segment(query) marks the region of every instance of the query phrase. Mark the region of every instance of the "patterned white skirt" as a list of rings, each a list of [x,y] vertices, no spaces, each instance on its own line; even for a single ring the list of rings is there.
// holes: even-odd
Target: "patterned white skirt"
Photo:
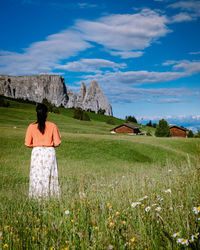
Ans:
[[[60,189],[58,179],[58,172],[56,158],[56,153],[54,147],[34,147],[32,151],[31,158],[30,178],[29,189],[29,197],[39,199],[48,198],[49,196],[54,197],[59,197],[60,195]]]

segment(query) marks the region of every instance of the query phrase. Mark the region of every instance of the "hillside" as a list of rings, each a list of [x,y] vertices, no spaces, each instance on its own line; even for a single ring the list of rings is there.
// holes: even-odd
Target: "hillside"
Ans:
[[[24,139],[27,126],[35,120],[36,113],[34,105],[9,100],[10,107],[0,107],[0,198],[1,202],[0,211],[0,248],[24,249],[123,249],[126,243],[128,249],[160,249],[161,244],[166,249],[180,249],[172,235],[177,232],[181,232],[181,237],[191,239],[192,235],[198,232],[199,225],[198,216],[191,209],[200,205],[199,195],[200,191],[199,180],[199,174],[200,140],[184,138],[159,138],[148,136],[135,136],[115,134],[110,134],[110,130],[113,126],[105,122],[108,117],[88,112],[92,120],[89,122],[72,119],[72,109],[60,109],[60,114],[49,113],[48,120],[56,123],[62,135],[62,142],[60,147],[56,148],[59,176],[62,193],[61,199],[57,201],[52,200],[41,204],[27,199],[28,195],[30,160],[31,149],[24,146]],[[122,120],[114,118],[116,125],[121,124]]]

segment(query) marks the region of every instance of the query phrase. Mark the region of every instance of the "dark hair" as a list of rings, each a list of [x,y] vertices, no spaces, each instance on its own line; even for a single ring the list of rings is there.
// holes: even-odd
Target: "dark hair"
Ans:
[[[48,110],[46,105],[44,104],[38,104],[36,108],[37,116],[38,129],[39,129],[42,134],[44,134],[45,128],[45,123],[47,116],[47,114]]]

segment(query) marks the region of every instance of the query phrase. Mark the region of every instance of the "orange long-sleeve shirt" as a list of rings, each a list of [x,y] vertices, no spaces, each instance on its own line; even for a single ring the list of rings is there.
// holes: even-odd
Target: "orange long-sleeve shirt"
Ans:
[[[29,125],[26,132],[25,141],[25,145],[29,147],[40,147],[44,146],[45,147],[49,147],[58,146],[61,142],[60,138],[61,138],[60,132],[59,131],[57,127],[54,123],[47,121],[45,123],[45,129],[44,134],[41,133],[38,128],[38,124],[37,123],[33,123]]]

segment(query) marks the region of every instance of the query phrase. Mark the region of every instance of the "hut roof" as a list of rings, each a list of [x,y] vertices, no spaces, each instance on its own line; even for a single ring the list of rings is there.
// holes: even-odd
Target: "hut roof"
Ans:
[[[113,130],[122,126],[124,126],[134,129],[139,129],[140,127],[132,124],[130,123],[125,123],[123,124],[122,124],[112,129]]]
[[[184,131],[188,131],[188,129],[175,125],[171,124],[170,126],[169,124],[169,128],[173,128],[174,127],[180,129]]]

